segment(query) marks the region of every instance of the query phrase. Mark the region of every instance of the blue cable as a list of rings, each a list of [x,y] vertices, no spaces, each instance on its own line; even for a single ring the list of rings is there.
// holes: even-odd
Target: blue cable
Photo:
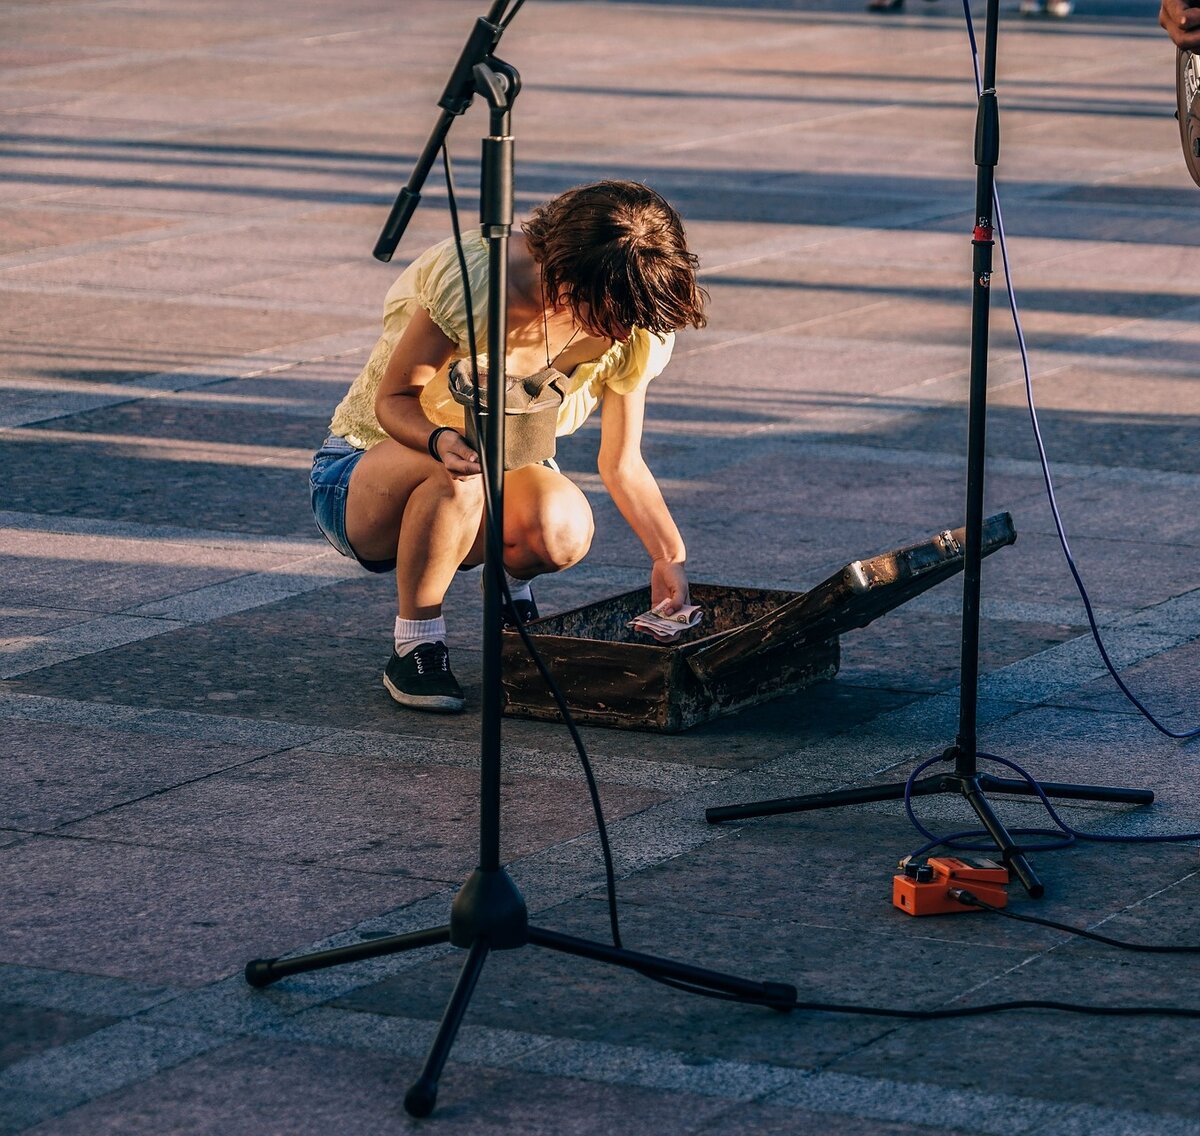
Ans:
[[[1159,835],[1127,836],[1087,832],[1074,828],[1061,816],[1040,784],[1021,766],[1010,760],[996,755],[979,753],[977,757],[1004,765],[1022,778],[1041,801],[1057,829],[1010,829],[1010,835],[1060,837],[1052,843],[1017,846],[1016,850],[1022,853],[1050,851],[1070,846],[1077,841],[1113,843],[1166,843],[1200,841],[1200,832]],[[923,761],[911,774],[905,784],[904,798],[905,811],[911,823],[926,838],[927,843],[911,854],[911,858],[917,858],[940,846],[968,851],[996,851],[995,843],[969,844],[964,842],[990,836],[986,830],[972,830],[953,833],[939,838],[918,819],[912,806],[912,788],[918,777],[935,763],[947,759],[944,754]]]
[[[1067,564],[1083,603],[1091,633],[1106,669],[1129,702],[1160,732],[1173,739],[1186,740],[1200,735],[1200,726],[1178,732],[1163,724],[1130,689],[1121,677],[1111,659],[1103,641],[1089,596],[1071,550],[1057,502],[1034,400],[1030,364],[1011,274],[998,190],[993,185],[993,197],[997,233],[1005,275],[1007,293],[1021,357],[1028,407],[1043,476],[1056,530]],[[968,0],[962,0],[971,50],[977,96],[982,97],[983,92],[977,44]]]
[[[1157,730],[1169,737],[1183,741],[1200,735],[1200,727],[1177,732],[1164,725],[1133,693],[1119,675],[1104,644],[1087,591],[1070,548],[1057,502],[1034,399],[1029,358],[1012,280],[998,190],[993,185],[993,201],[998,241],[1005,273],[1006,289],[1021,357],[1027,402],[1042,473],[1057,534],[1068,566],[1085,608],[1090,629],[1104,665],[1124,695]],[[1116,843],[1158,843],[1200,841],[1200,833],[1128,836],[1085,832],[1074,828],[1062,818],[1039,783],[1017,763],[995,755],[977,753],[977,757],[1000,763],[1021,776],[1040,800],[1057,828],[1053,829],[1011,829],[1011,836],[1058,837],[1050,843],[1018,845],[1016,851],[1023,853],[1057,850],[1081,841]],[[915,859],[939,847],[971,851],[995,852],[996,846],[985,829],[966,830],[939,837],[918,820],[912,802],[912,789],[919,776],[938,761],[947,760],[943,754],[920,763],[907,779],[904,790],[904,807],[909,820],[927,841],[909,857]],[[962,0],[971,51],[977,97],[982,97],[983,91],[977,42],[968,0]],[[989,843],[972,843],[986,837]]]
[[[972,830],[953,833],[939,838],[918,819],[912,805],[912,788],[919,775],[939,761],[947,760],[943,754],[923,762],[914,770],[905,783],[904,800],[905,811],[911,823],[926,838],[927,843],[911,854],[911,858],[917,858],[940,846],[962,850],[990,852],[997,848],[993,841],[983,845],[964,842],[990,836],[986,830]],[[1011,761],[982,753],[978,756],[1001,762],[1019,774],[1042,800],[1058,828],[1054,829],[1010,829],[1010,835],[1058,837],[1053,843],[1018,846],[1018,851],[1025,853],[1056,850],[1073,844],[1077,838],[1087,838],[1077,833],[1059,817],[1041,787],[1028,773]]]

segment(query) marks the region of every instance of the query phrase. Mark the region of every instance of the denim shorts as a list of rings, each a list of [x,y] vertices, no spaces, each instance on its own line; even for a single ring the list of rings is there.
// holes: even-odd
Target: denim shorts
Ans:
[[[370,572],[385,573],[394,570],[396,563],[394,558],[382,561],[372,561],[361,558],[350,545],[346,536],[345,521],[347,492],[353,470],[366,451],[357,449],[340,436],[330,434],[314,456],[310,478],[311,503],[318,528],[332,546],[341,554],[353,559]]]

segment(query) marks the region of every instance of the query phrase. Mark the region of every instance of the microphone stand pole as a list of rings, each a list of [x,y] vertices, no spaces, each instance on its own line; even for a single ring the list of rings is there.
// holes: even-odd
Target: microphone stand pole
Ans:
[[[984,499],[988,340],[993,247],[994,173],[999,154],[999,116],[995,85],[999,0],[987,0],[982,90],[978,103],[974,150],[977,169],[972,271],[973,275],[964,564],[959,721],[955,743],[943,752],[943,760],[954,762],[954,769],[906,783],[894,783],[707,809],[705,818],[711,823],[949,792],[961,794],[980,820],[1005,863],[1032,897],[1044,895],[1044,886],[987,799],[986,791],[1037,796],[1037,789],[1024,779],[999,777],[978,771],[978,757],[991,757],[978,751],[977,724]],[[1155,798],[1150,790],[1039,782],[1040,790],[1052,798],[1147,805]]]
[[[258,988],[294,974],[449,942],[468,953],[420,1075],[405,1095],[404,1108],[415,1117],[429,1116],[435,1106],[439,1080],[489,952],[533,945],[622,967],[690,992],[710,994],[787,1011],[795,1006],[798,994],[792,985],[751,980],[529,925],[525,900],[502,864],[500,854],[502,591],[502,550],[498,539],[486,540],[479,848],[478,865],[453,898],[448,924],[292,958],[251,960],[244,969],[247,983]],[[388,260],[418,202],[422,180],[437,153],[453,118],[467,108],[476,92],[486,97],[490,108],[490,133],[482,145],[481,227],[489,243],[488,407],[504,407],[507,303],[507,250],[513,215],[513,139],[510,133],[511,106],[521,86],[516,69],[491,55],[505,26],[498,22],[508,0],[502,0],[476,24],[441,103],[444,111],[409,183],[397,199],[375,252],[380,259]],[[504,460],[503,413],[488,414],[483,447],[491,500],[489,538],[502,533]]]

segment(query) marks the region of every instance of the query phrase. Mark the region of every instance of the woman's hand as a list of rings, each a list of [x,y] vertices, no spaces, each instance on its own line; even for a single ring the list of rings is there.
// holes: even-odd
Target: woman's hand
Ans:
[[[453,430],[447,429],[439,433],[434,443],[442,463],[451,477],[457,480],[463,480],[481,474],[481,469],[479,455],[471,449],[465,438]]]
[[[651,607],[667,615],[672,614],[688,603],[689,599],[688,579],[683,563],[661,558],[654,561],[651,576]]]
[[[1195,6],[1200,0],[1162,0],[1159,16],[1160,25],[1165,29],[1172,40],[1178,47],[1200,51],[1200,7]]]

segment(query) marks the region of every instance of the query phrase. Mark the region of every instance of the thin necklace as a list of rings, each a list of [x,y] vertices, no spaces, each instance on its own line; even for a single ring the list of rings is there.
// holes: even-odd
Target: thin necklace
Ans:
[[[544,282],[539,269],[539,287],[542,309],[543,326],[547,368],[552,367],[549,344],[548,325],[545,297]],[[562,355],[578,335],[582,328],[577,325],[570,337],[559,350],[556,355]]]

